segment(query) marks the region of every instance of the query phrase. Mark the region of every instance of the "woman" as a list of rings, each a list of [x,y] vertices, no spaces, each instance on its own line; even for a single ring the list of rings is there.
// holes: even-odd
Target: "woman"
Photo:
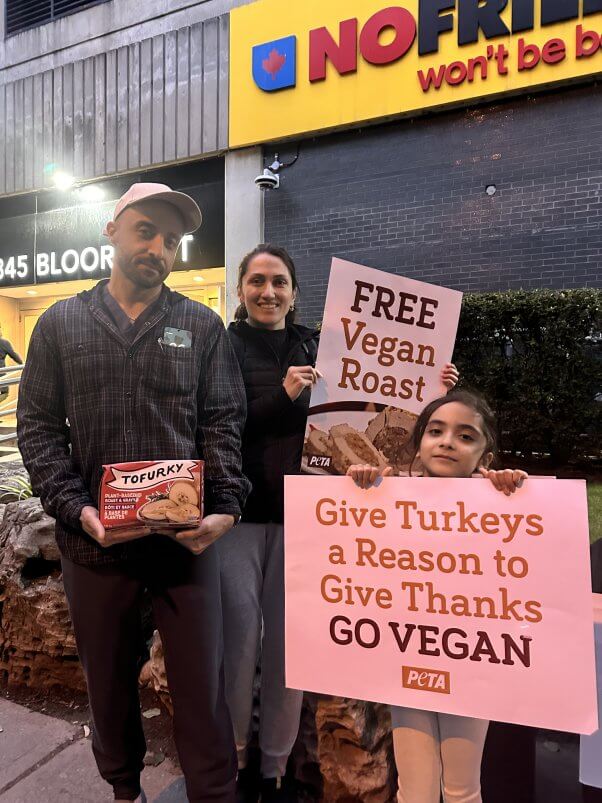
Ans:
[[[294,262],[284,248],[262,244],[244,258],[239,269],[238,291],[241,304],[228,331],[240,363],[247,392],[248,411],[243,443],[243,470],[254,486],[244,511],[242,523],[219,541],[224,619],[226,686],[239,757],[239,801],[257,800],[255,785],[246,768],[248,746],[252,733],[253,682],[261,647],[261,692],[259,742],[261,754],[261,802],[296,800],[292,790],[284,781],[287,762],[298,732],[303,692],[286,689],[284,675],[284,624],[283,475],[298,473],[312,385],[316,382],[317,333],[293,322],[298,288]]]
[[[239,766],[238,801],[257,801],[256,787],[247,765],[247,752],[252,732],[253,681],[261,647],[261,679],[259,744],[261,755],[260,801],[296,801],[293,787],[284,780],[287,762],[298,732],[303,693],[285,688],[284,667],[284,551],[283,547],[284,475],[299,472],[312,384],[321,376],[315,368],[318,340],[317,332],[294,323],[295,305],[299,291],[294,262],[284,248],[262,244],[244,258],[239,268],[238,291],[241,304],[228,331],[243,373],[248,403],[247,421],[243,439],[243,470],[254,486],[239,525],[219,540],[224,621],[226,688],[238,750]],[[458,375],[453,365],[446,365],[441,378],[449,388],[456,384]]]

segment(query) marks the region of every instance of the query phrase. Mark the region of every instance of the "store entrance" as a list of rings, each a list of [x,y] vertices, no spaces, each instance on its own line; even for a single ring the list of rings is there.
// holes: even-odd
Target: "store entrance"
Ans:
[[[26,358],[32,334],[39,317],[55,302],[75,295],[83,290],[93,288],[97,281],[87,280],[18,287],[0,287],[0,325],[3,337],[9,340],[22,359]],[[225,321],[225,268],[213,268],[203,270],[175,271],[168,278],[166,283],[169,287],[210,308]],[[0,402],[0,429],[17,425],[14,412],[2,413],[15,407],[18,394],[18,386],[11,386],[8,397]],[[15,363],[8,357],[6,362],[7,368]]]

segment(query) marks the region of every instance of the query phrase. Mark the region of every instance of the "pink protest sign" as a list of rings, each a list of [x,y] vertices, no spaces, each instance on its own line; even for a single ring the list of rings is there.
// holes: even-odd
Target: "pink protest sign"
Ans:
[[[507,498],[484,479],[385,478],[379,486],[363,492],[347,477],[287,477],[285,490],[286,588],[286,680],[289,687],[358,699],[588,734],[597,729],[597,712],[586,493],[583,481],[529,478],[513,496]]]
[[[409,443],[417,415],[429,401],[445,393],[440,377],[442,369],[452,356],[463,294],[454,290],[421,282],[335,258],[332,263],[321,334],[317,365],[322,375],[312,392],[302,464],[303,472],[318,474],[344,474],[353,463],[388,464],[398,470],[407,470],[411,458]]]

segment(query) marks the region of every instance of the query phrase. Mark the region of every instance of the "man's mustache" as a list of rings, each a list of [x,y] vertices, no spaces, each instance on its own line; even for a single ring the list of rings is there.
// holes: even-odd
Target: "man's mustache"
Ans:
[[[143,264],[162,272],[164,272],[166,268],[164,261],[158,261],[153,259],[145,258],[140,258],[136,260],[136,264]]]

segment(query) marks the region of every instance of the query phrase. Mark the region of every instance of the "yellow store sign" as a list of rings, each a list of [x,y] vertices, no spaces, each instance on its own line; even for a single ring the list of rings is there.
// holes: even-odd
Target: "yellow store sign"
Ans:
[[[381,0],[259,0],[231,11],[230,147],[237,147],[443,107],[579,79],[602,72],[602,0],[404,0],[403,4],[389,5]]]

